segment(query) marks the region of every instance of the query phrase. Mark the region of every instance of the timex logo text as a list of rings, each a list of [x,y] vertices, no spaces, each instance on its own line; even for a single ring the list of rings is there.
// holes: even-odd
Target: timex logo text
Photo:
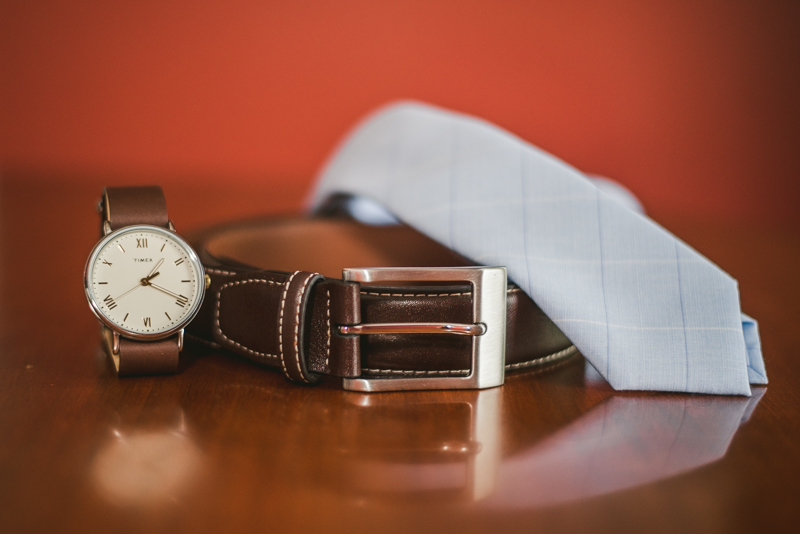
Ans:
[[[154,260],[151,258],[134,258],[134,262],[151,262]]]

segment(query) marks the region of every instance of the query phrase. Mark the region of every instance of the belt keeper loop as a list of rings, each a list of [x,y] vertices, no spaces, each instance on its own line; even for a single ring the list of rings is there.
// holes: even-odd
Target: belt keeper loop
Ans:
[[[331,298],[331,315],[332,323],[338,326],[345,325],[349,326],[356,325],[361,323],[361,311],[360,284],[356,282],[337,282],[329,287]]]
[[[361,305],[360,284],[355,282],[337,282],[329,284],[326,290],[330,291],[330,311],[331,315],[330,338],[330,354],[328,367],[332,375],[344,377],[357,377],[361,375],[360,341],[359,336],[341,335],[338,330],[338,326],[345,325],[355,325],[361,323]]]

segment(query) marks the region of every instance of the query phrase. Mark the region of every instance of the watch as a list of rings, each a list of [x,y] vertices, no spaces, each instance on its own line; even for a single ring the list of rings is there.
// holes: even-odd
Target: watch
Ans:
[[[90,253],[84,272],[85,293],[91,309],[103,326],[104,348],[113,361],[118,375],[168,374],[177,372],[180,352],[183,346],[184,329],[200,310],[206,287],[206,277],[198,256],[187,242],[175,233],[174,226],[167,216],[166,201],[162,190],[159,186],[105,187],[98,209],[101,216],[101,238]]]

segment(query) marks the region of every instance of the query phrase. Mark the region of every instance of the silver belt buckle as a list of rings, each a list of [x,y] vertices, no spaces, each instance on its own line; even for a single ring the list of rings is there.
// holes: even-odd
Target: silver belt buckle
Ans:
[[[343,270],[343,280],[358,282],[363,284],[400,281],[407,282],[469,282],[472,286],[473,324],[435,323],[398,323],[364,324],[339,328],[340,333],[365,335],[384,333],[437,333],[455,335],[468,335],[473,337],[471,365],[470,373],[463,377],[344,379],[343,386],[345,390],[367,392],[442,389],[485,389],[502,385],[504,381],[506,334],[506,306],[507,276],[505,267],[449,267],[445,268],[352,268]]]

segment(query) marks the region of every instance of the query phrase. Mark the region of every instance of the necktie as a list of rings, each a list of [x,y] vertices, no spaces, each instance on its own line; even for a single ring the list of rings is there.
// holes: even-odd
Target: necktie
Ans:
[[[334,193],[354,194],[375,200],[405,223],[479,264],[507,266],[508,274],[548,315],[615,389],[750,395],[750,385],[767,383],[755,320],[741,314],[736,280],[650,219],[607,196],[576,169],[499,128],[479,119],[416,103],[400,103],[377,111],[352,132],[322,171],[312,202],[318,204]]]

